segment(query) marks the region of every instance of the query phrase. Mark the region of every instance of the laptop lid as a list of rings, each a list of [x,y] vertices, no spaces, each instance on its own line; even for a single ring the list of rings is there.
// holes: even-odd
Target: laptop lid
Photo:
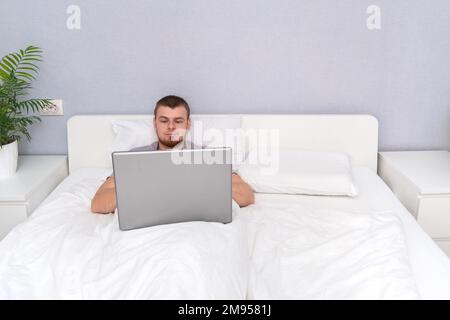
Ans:
[[[157,225],[193,221],[202,221],[227,223],[232,221],[231,148],[207,148],[205,149],[125,152],[116,152],[112,153],[119,224],[120,230],[127,230]]]

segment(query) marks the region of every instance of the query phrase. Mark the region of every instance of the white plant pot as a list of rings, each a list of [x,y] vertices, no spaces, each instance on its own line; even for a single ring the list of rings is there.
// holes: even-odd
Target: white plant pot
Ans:
[[[17,168],[18,156],[18,147],[17,140],[9,144],[0,146],[0,179],[5,179],[10,177],[15,174]]]

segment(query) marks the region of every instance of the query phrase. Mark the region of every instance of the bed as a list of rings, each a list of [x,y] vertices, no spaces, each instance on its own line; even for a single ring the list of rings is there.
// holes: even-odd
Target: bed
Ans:
[[[243,299],[246,295],[248,272],[248,257],[245,242],[245,226],[238,215],[234,215],[234,221],[229,224],[196,222],[161,226],[155,228],[134,230],[125,232],[119,230],[117,214],[103,215],[90,213],[90,201],[96,190],[110,172],[107,168],[81,168],[72,173],[56,188],[27,221],[17,226],[0,244],[0,298],[49,299]]]
[[[360,190],[356,198],[277,194],[256,194],[255,205],[241,209],[247,220],[251,261],[247,299],[450,299],[450,260],[420,227],[412,216],[401,204],[377,174],[378,126],[376,119],[370,116],[356,115],[338,116],[334,115],[277,117],[260,115],[244,118],[243,127],[256,128],[280,128],[280,147],[343,152],[350,155],[354,166],[353,174]]]
[[[450,299],[450,267],[448,258],[419,226],[409,212],[403,207],[384,183],[374,172],[365,167],[356,167],[354,173],[361,191],[356,198],[291,195],[256,194],[255,206],[241,209],[249,215],[252,253],[251,258],[252,268],[249,285],[249,298],[254,299]]]
[[[197,222],[169,225],[124,232],[118,230],[117,215],[94,215],[89,212],[90,199],[111,169],[110,156],[114,133],[111,129],[111,121],[119,119],[134,120],[152,118],[147,115],[88,115],[71,117],[68,124],[69,175],[36,210],[28,220],[14,228],[0,244],[0,298],[101,299],[450,299],[450,261],[423,231],[377,175],[378,125],[374,117],[363,115],[236,115],[242,128],[270,128],[279,130],[280,147],[344,152],[351,157],[360,192],[356,198],[274,194],[256,194],[256,204],[245,208],[233,207],[233,223],[226,225]],[[228,119],[230,114],[213,116]],[[195,115],[200,118],[210,115]]]

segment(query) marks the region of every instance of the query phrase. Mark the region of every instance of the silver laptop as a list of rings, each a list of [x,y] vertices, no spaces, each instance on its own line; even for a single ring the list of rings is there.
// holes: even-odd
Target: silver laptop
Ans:
[[[155,151],[117,152],[112,153],[119,224],[120,230],[127,230],[164,224],[194,221],[200,221],[229,223],[232,219],[232,185],[231,148],[208,148],[204,149]]]

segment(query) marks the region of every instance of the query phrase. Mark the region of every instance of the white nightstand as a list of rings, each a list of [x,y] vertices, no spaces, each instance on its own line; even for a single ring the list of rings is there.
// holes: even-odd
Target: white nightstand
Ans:
[[[383,152],[379,153],[379,164],[378,173],[402,203],[415,217],[421,226],[450,257],[450,153],[447,151],[400,151],[398,152]]]
[[[0,180],[0,240],[17,224],[25,220],[38,206],[47,196],[68,174],[67,156],[19,156],[17,171],[15,175],[7,179]]]

